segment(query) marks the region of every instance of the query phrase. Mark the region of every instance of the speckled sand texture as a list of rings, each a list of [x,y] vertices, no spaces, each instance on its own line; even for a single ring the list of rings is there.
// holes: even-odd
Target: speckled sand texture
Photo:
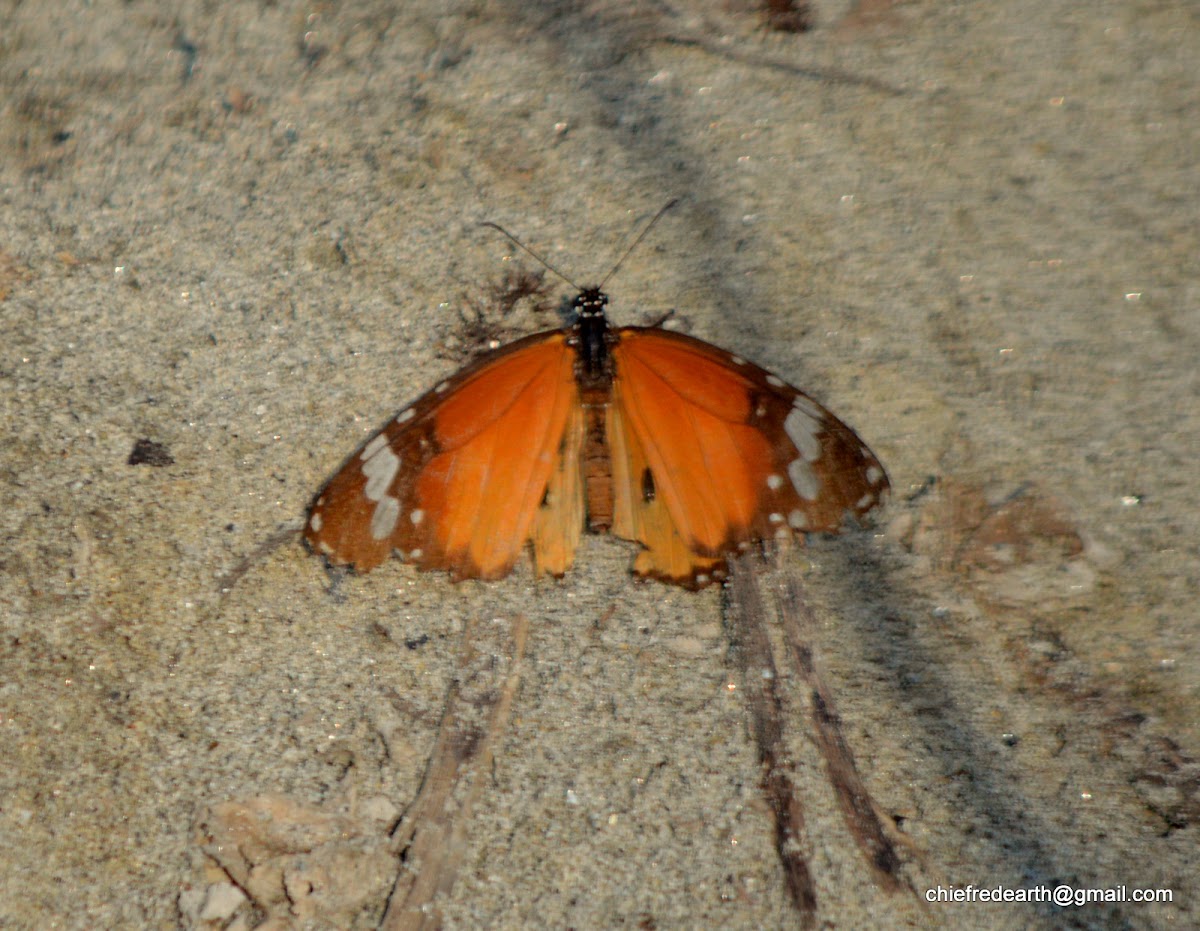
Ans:
[[[530,621],[520,685],[468,824],[456,884],[438,903],[448,928],[764,928],[793,926],[720,592],[694,594],[629,579],[630,545],[589,537],[564,581],[535,585],[526,566],[500,584],[454,584],[394,562],[336,585],[294,536],[316,489],[371,431],[470,357],[464,302],[511,267],[512,246],[478,221],[502,222],[582,284],[601,276],[647,218],[672,195],[682,199],[608,285],[616,323],[646,323],[675,308],[675,325],[781,374],[851,423],[888,467],[895,492],[876,527],[786,554],[781,572],[801,576],[817,615],[820,658],[865,783],[898,837],[916,895],[882,893],[847,835],[803,715],[788,720],[824,927],[1151,928],[1200,926],[1196,853],[1200,814],[1200,409],[1199,24],[1191,4],[818,2],[816,30],[799,37],[768,32],[753,4],[92,2],[4,5],[0,31],[0,927],[15,929],[249,928],[270,913],[277,927],[374,927],[395,874],[385,832],[418,794],[468,620],[499,644],[518,614]],[[1171,904],[922,904],[937,885],[1171,888]],[[556,324],[518,313],[505,338]],[[253,890],[230,882],[254,865]]]

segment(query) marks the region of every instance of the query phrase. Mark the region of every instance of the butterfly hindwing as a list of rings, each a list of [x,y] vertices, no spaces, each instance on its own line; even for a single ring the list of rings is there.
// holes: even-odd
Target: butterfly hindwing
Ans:
[[[559,457],[567,427],[579,402],[573,373],[574,353],[561,330],[521,339],[467,367],[402,411],[347,461],[316,498],[305,534],[311,546],[335,564],[350,564],[365,572],[382,562],[394,548],[418,567],[448,569],[455,578],[498,578],[508,574],[528,537]]]
[[[582,407],[575,403],[571,408],[552,472],[534,518],[532,537],[535,573],[561,577],[572,564],[585,521],[586,506],[581,457],[584,441],[585,420]]]
[[[723,561],[700,554],[683,539],[655,479],[643,445],[626,414],[628,408],[621,400],[621,381],[614,386],[614,398],[608,412],[607,425],[608,446],[611,458],[614,499],[612,533],[623,538],[639,542],[643,548],[635,560],[634,571],[637,575],[692,587],[700,587],[715,579],[714,571]]]

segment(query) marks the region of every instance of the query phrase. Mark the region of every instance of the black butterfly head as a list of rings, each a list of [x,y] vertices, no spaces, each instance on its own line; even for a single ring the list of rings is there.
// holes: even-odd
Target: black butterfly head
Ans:
[[[581,290],[572,303],[573,308],[581,320],[605,316],[605,309],[609,300],[607,295],[598,287],[588,287]]]

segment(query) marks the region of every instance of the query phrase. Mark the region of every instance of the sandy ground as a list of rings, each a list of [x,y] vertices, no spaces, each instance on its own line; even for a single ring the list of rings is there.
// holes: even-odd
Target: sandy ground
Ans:
[[[391,881],[383,834],[416,795],[467,625],[531,621],[523,678],[470,827],[457,883],[439,902],[448,927],[789,927],[796,923],[775,852],[720,591],[695,594],[629,579],[630,546],[591,537],[563,582],[535,585],[526,567],[501,584],[458,584],[393,563],[336,586],[293,536],[316,489],[367,434],[469,354],[458,309],[506,269],[510,246],[475,223],[501,221],[577,279],[594,279],[669,195],[682,199],[609,286],[617,323],[643,323],[675,308],[679,326],[780,372],[852,423],[888,466],[896,493],[874,531],[815,543],[774,571],[801,575],[818,614],[822,663],[866,784],[903,845],[912,894],[882,894],[842,826],[815,744],[797,715],[792,737],[824,927],[1198,927],[1196,836],[1200,814],[1200,612],[1197,608],[1200,479],[1197,19],[1186,3],[817,4],[818,28],[803,37],[767,33],[754,9],[737,5],[200,3],[6,4],[0,16],[0,490],[0,928],[250,927],[270,913],[277,927],[374,927]],[[920,904],[936,885],[1171,889],[1170,904]],[[253,907],[229,878],[234,854],[254,860],[288,895]],[[319,837],[286,844],[229,827],[264,810],[282,827],[320,823]],[[171,462],[128,464],[139,438],[162,445]],[[513,335],[549,325],[516,318]]]

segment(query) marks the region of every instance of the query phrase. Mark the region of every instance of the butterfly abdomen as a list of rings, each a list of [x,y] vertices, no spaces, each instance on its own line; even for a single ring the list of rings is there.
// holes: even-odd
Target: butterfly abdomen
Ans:
[[[593,533],[605,533],[611,528],[613,519],[613,481],[611,459],[607,444],[607,418],[611,395],[611,383],[606,391],[593,389],[583,392],[582,402],[586,420],[586,429],[582,464],[584,479],[588,530]]]

